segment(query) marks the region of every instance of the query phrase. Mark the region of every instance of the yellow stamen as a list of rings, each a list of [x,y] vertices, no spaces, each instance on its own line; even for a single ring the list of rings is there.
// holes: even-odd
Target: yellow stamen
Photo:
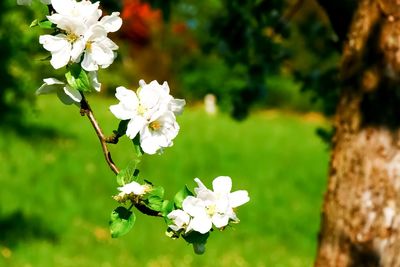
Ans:
[[[145,114],[146,110],[146,108],[141,105],[139,105],[137,109],[138,114],[142,116]]]
[[[68,33],[67,36],[67,38],[66,38],[68,42],[73,43],[80,37],[73,33]]]
[[[161,127],[161,126],[160,122],[156,121],[154,121],[149,124],[149,128],[154,131],[156,131],[160,129]]]
[[[213,216],[215,213],[216,207],[215,205],[211,205],[207,207],[206,208],[207,213],[209,216]]]
[[[87,42],[85,46],[86,50],[90,51],[92,46],[92,43],[91,42]]]

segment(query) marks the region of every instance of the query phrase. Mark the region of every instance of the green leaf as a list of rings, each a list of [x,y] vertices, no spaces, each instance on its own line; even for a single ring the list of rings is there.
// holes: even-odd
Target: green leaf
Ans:
[[[158,212],[162,210],[162,206],[164,201],[163,199],[157,196],[152,196],[147,199],[148,204],[147,202],[146,206],[152,210],[157,211],[159,211]]]
[[[193,193],[188,189],[186,185],[179,191],[178,191],[174,197],[174,201],[175,205],[178,209],[182,209],[182,203],[184,199],[188,196],[193,196]]]
[[[40,28],[47,29],[51,29],[55,27],[55,25],[53,23],[46,19],[40,21],[37,19],[33,20],[29,27],[34,27],[39,26]]]
[[[122,137],[123,136],[125,135],[127,130],[127,126],[129,122],[129,120],[121,120],[118,127],[117,132],[118,135]]]
[[[39,23],[38,19],[34,19],[36,20],[32,21],[29,27],[32,27],[30,28],[35,27],[39,25]]]
[[[92,90],[92,86],[90,82],[90,80],[87,74],[81,67],[79,64],[75,64],[70,67],[68,72],[65,75],[66,78],[69,85],[73,88],[80,91],[85,92],[89,92]]]
[[[203,254],[205,251],[205,245],[209,236],[209,232],[205,233],[207,234],[202,234],[198,232],[194,231],[182,236],[188,243],[193,244],[194,252],[197,254]]]
[[[140,158],[144,153],[140,145],[140,138],[138,134],[134,139],[132,139],[134,146],[136,155]]]
[[[158,187],[153,187],[152,190],[145,195],[144,195],[142,199],[143,199],[147,207],[153,210],[158,212],[162,210],[162,206],[164,201],[163,196],[164,198],[164,188],[160,186],[156,186]]]
[[[131,182],[139,175],[139,171],[137,168],[137,166],[140,162],[140,160],[134,160],[125,168],[123,169],[117,174],[116,179],[118,185],[122,186]]]
[[[43,21],[39,21],[38,24],[40,28],[47,29],[51,29],[55,27],[55,25],[51,22],[48,20],[41,20]]]
[[[111,214],[109,225],[110,231],[112,238],[117,238],[124,235],[129,232],[132,228],[136,220],[136,217],[133,212],[132,212],[124,207],[120,206],[114,210]]]
[[[168,214],[174,210],[174,203],[168,200],[164,200],[162,204],[161,209],[160,211],[164,218],[167,223],[168,224],[169,224],[171,220],[170,221],[167,217]]]
[[[164,193],[165,191],[163,187],[161,186],[155,186],[157,187],[153,187],[151,191],[147,194],[149,197],[156,196],[160,198],[163,198],[164,197]]]

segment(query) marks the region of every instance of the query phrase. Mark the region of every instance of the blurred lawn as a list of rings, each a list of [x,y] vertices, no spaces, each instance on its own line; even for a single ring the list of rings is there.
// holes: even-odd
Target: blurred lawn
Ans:
[[[267,266],[281,267],[311,266],[314,257],[322,197],[324,189],[328,156],[327,146],[315,135],[315,128],[324,124],[318,120],[308,120],[303,117],[275,112],[257,113],[241,123],[233,121],[227,115],[208,116],[199,108],[188,108],[180,118],[181,132],[175,140],[175,145],[160,156],[146,157],[142,164],[141,177],[163,186],[170,197],[186,183],[193,189],[193,178],[200,177],[208,186],[217,175],[230,175],[233,180],[233,190],[248,189],[252,201],[241,207],[238,212],[241,223],[223,232],[213,232],[210,237],[205,255],[197,257],[183,240],[171,240],[164,235],[166,227],[161,218],[150,218],[139,214],[133,231],[119,239],[110,239],[107,226],[110,212],[117,205],[110,196],[117,193],[113,174],[106,165],[97,139],[86,118],[79,116],[78,109],[74,106],[65,107],[52,96],[43,96],[38,103],[38,112],[32,115],[32,122],[44,127],[23,129],[25,137],[17,137],[14,133],[3,132],[0,145],[0,266],[20,267],[29,266],[85,267],[112,266]],[[117,101],[112,99],[93,98],[91,104],[106,133],[110,133],[118,123],[107,110],[108,106]],[[124,137],[121,143],[112,148],[114,160],[120,166],[126,166],[133,151],[129,141]]]

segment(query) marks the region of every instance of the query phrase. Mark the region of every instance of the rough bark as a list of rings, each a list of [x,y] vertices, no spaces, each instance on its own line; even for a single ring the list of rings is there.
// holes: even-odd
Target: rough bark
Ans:
[[[360,0],[353,16],[344,45],[341,66],[341,76],[343,80],[343,89],[334,122],[336,131],[334,136],[329,175],[328,188],[325,196],[316,262],[315,267],[351,267],[366,266],[395,267],[400,266],[400,81],[400,0]]]

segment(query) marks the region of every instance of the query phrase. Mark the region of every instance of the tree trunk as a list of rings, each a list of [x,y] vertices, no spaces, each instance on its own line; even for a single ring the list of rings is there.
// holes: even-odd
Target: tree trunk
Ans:
[[[359,0],[353,16],[344,45],[341,66],[341,76],[343,83],[341,97],[337,109],[334,123],[336,132],[333,141],[333,148],[330,165],[328,188],[325,196],[316,262],[315,267],[356,267],[363,266],[400,267],[400,60],[400,0]]]

